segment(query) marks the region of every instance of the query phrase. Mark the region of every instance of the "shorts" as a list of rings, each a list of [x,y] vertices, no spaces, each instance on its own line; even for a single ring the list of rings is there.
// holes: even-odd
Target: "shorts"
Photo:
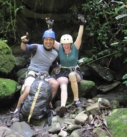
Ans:
[[[69,73],[74,72],[75,72],[79,75],[82,80],[83,78],[83,76],[81,72],[79,67],[74,70],[72,70],[65,68],[67,69],[64,68],[60,69],[59,73],[55,74],[55,79],[59,78],[60,77],[67,77],[68,78]]]
[[[27,86],[31,86],[34,81],[37,77],[38,75],[39,77],[39,74],[33,71],[29,71],[26,75],[26,77],[23,85],[21,91],[24,91],[24,88]],[[51,79],[55,79],[48,74],[45,78],[45,82],[46,80],[47,82]],[[43,74],[42,75],[43,77]]]

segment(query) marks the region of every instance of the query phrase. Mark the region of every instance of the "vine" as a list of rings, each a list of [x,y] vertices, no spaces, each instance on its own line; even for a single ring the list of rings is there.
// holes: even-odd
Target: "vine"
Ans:
[[[0,3],[1,11],[0,15],[2,19],[1,25],[2,24],[0,28],[0,35],[2,40],[6,40],[6,42],[9,37],[9,39],[11,38],[15,40],[16,42],[16,31],[17,33],[16,26],[16,21],[17,11],[22,8],[24,7],[22,6],[21,5],[18,9],[17,6],[16,0],[1,0]]]

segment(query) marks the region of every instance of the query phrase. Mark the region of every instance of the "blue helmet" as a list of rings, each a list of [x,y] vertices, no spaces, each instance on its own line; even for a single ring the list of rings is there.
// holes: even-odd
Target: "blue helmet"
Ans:
[[[46,30],[43,35],[42,38],[49,37],[55,39],[55,32],[51,30]]]

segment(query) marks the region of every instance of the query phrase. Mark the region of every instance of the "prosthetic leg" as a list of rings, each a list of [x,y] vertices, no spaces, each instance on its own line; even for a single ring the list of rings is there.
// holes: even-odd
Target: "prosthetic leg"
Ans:
[[[71,87],[73,92],[74,98],[74,103],[76,107],[81,107],[81,102],[79,100],[78,87],[77,78],[75,72],[71,72],[69,75],[69,79],[71,83]]]

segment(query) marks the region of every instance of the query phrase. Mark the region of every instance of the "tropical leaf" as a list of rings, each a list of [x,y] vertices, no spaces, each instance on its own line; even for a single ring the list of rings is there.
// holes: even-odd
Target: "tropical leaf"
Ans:
[[[117,20],[127,16],[127,14],[121,14],[123,15],[119,15],[114,18]]]

